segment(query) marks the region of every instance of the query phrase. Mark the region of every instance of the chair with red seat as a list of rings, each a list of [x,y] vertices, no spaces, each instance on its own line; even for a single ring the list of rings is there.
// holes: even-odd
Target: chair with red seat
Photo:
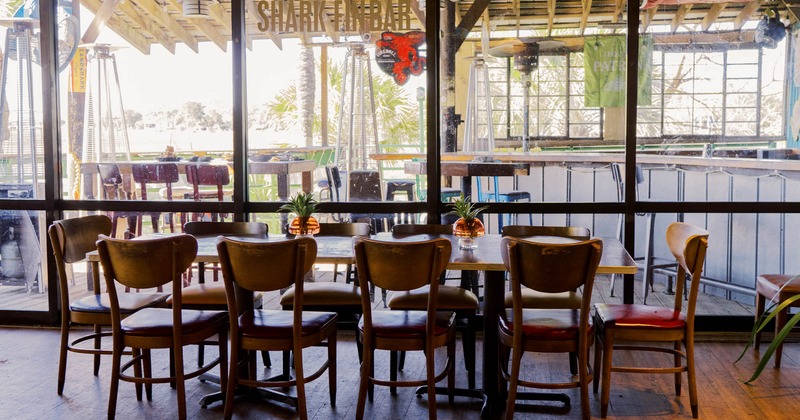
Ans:
[[[588,390],[592,375],[588,362],[588,353],[594,337],[590,322],[591,297],[595,274],[602,254],[602,243],[599,239],[570,243],[539,243],[512,237],[504,237],[501,242],[501,254],[511,281],[512,297],[512,308],[502,312],[499,321],[499,337],[502,348],[511,348],[511,372],[504,363],[500,365],[503,378],[510,381],[505,418],[512,419],[517,399],[527,399],[527,394],[518,395],[517,385],[536,388],[557,389],[572,387],[580,387],[582,417],[587,420],[590,415]],[[557,383],[522,380],[520,374],[522,356],[525,351],[552,353],[578,353],[578,381]],[[523,290],[527,288],[543,293],[562,293],[574,290],[583,287],[580,308],[528,309],[523,306]]]
[[[767,298],[772,303],[779,305],[791,297],[800,294],[800,280],[796,275],[774,274],[764,274],[757,277],[756,282],[756,291],[755,322],[758,324],[765,311],[766,302]],[[775,317],[775,334],[777,335],[784,327],[788,320],[788,311],[789,307],[796,307],[800,306],[800,301],[796,301],[777,313]],[[783,343],[782,342],[775,348],[774,359],[774,364],[775,368],[779,368],[781,364]],[[761,335],[761,330],[758,330],[755,335],[754,342],[754,347],[757,351],[760,347]]]
[[[169,201],[173,201],[172,187],[179,179],[179,173],[177,164],[173,163],[149,163],[147,164],[135,164],[131,165],[132,176],[135,183],[139,184],[140,188],[140,196],[141,200],[148,200],[148,187],[152,187],[155,184],[163,184],[165,190],[163,196]],[[159,220],[162,213],[154,212],[149,213],[151,218],[152,228],[153,232],[159,232]],[[167,217],[170,228],[170,232],[174,232],[174,221],[172,213],[168,213]],[[138,222],[137,231],[140,236],[142,233],[141,227],[142,223],[141,218]]]
[[[694,418],[698,418],[698,409],[694,354],[694,319],[701,274],[708,244],[708,232],[687,223],[675,222],[668,227],[666,234],[667,244],[678,265],[675,297],[673,308],[632,304],[595,304],[594,322],[598,343],[595,352],[595,368],[599,370],[602,364],[601,417],[606,418],[610,393],[611,372],[646,373],[665,373],[674,375],[676,395],[681,395],[681,373],[686,371],[688,378],[691,411]],[[612,365],[612,354],[613,350],[629,350],[666,353],[674,355],[674,367],[633,367]],[[685,315],[682,311],[684,282],[687,275],[692,278]],[[673,343],[673,348],[657,347],[649,343]],[[593,392],[597,392],[600,375],[595,375]],[[617,344],[618,340],[637,342],[637,345]],[[684,365],[680,359],[685,359]]]
[[[443,239],[415,242],[387,242],[361,238],[355,241],[354,249],[362,301],[363,313],[358,327],[364,350],[356,414],[357,420],[364,417],[366,398],[372,401],[373,385],[413,387],[425,385],[428,391],[428,418],[436,419],[436,393],[435,384],[447,375],[449,395],[452,403],[455,381],[454,370],[455,342],[454,337],[455,314],[450,311],[438,311],[438,280],[449,262],[451,247],[449,240]],[[423,351],[426,358],[426,379],[401,381],[378,379],[374,372],[374,350],[401,351]],[[373,311],[369,296],[369,287],[372,283],[381,288],[394,291],[409,291],[429,285],[429,298],[426,310],[407,310]],[[434,364],[434,350],[441,347],[447,347],[447,361],[442,371],[437,376]]]

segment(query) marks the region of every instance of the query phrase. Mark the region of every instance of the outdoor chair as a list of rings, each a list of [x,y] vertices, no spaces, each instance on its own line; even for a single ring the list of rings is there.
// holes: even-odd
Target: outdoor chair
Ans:
[[[109,235],[112,231],[112,222],[106,215],[92,215],[77,218],[55,221],[47,231],[52,245],[58,274],[61,315],[61,336],[59,350],[58,385],[58,395],[62,395],[65,383],[68,352],[88,354],[94,355],[93,375],[98,376],[100,364],[100,355],[112,355],[110,348],[101,348],[101,337],[111,337],[111,331],[102,331],[102,327],[112,326],[111,306],[108,294],[95,289],[93,294],[70,302],[70,295],[67,264],[73,264],[83,261],[87,253],[97,249],[96,244],[99,235]],[[119,294],[120,317],[124,317],[142,308],[163,304],[168,294]],[[81,335],[70,342],[70,330],[73,325],[93,325],[93,332]],[[79,344],[92,341],[92,348]],[[98,277],[99,273],[87,273],[87,277],[92,274]]]
[[[148,200],[148,188],[162,184],[164,185],[165,191],[162,195],[167,201],[173,201],[172,188],[174,183],[178,182],[179,178],[178,166],[174,163],[156,163],[154,164],[132,164],[131,169],[134,182],[140,186],[140,194],[141,200]],[[151,220],[153,232],[159,232],[159,220],[161,216],[161,212],[149,212]],[[167,213],[167,222],[170,228],[170,232],[174,232],[174,222],[172,213]],[[136,231],[138,235],[142,235],[142,222],[140,218]]]
[[[601,417],[606,418],[610,394],[611,372],[644,373],[661,373],[674,375],[676,396],[681,394],[681,372],[687,372],[692,416],[698,418],[698,408],[694,353],[694,326],[695,310],[703,265],[708,244],[708,232],[687,223],[675,222],[668,227],[666,234],[667,244],[678,264],[673,308],[632,304],[595,304],[594,321],[598,342],[595,352],[595,369],[602,372]],[[642,367],[612,366],[612,354],[613,350],[627,350],[668,353],[674,356],[674,367]],[[685,314],[681,313],[686,275],[691,276],[690,290]],[[673,348],[657,347],[649,343],[672,343]],[[600,376],[596,375],[594,379],[594,392],[597,393]],[[618,340],[636,342],[636,345],[618,344]]]
[[[192,192],[189,198],[195,201],[211,200],[220,202],[224,201],[225,197],[232,194],[232,190],[223,188],[230,184],[230,175],[227,165],[217,165],[199,164],[199,165],[186,165],[186,174],[187,182],[192,185]],[[212,222],[225,219],[228,214],[214,212],[209,215]],[[202,219],[203,215],[194,213],[192,216],[192,221],[198,221]],[[186,222],[185,218],[182,213],[182,224]],[[212,189],[201,187],[215,187]]]
[[[428,396],[428,418],[436,420],[436,382],[448,377],[449,398],[452,403],[455,380],[455,370],[453,361],[455,354],[454,332],[455,314],[449,311],[438,311],[438,280],[449,262],[451,250],[450,242],[446,239],[417,242],[384,242],[359,237],[354,246],[357,269],[362,295],[363,314],[358,328],[364,348],[356,415],[358,420],[363,419],[367,397],[372,402],[374,385],[394,387],[427,386]],[[423,351],[426,359],[426,379],[401,381],[380,379],[375,376],[374,355],[375,350],[400,351]],[[428,285],[430,292],[427,306],[424,310],[407,310],[373,311],[371,302],[368,298],[369,287],[372,283],[381,288],[400,292],[413,290]],[[440,347],[447,347],[447,362],[440,374],[436,375],[434,363],[434,350]]]
[[[295,404],[300,419],[307,419],[305,384],[319,377],[327,368],[329,376],[329,394],[331,407],[336,405],[336,329],[337,314],[329,312],[316,312],[305,310],[303,299],[304,277],[314,264],[317,248],[315,239],[305,237],[276,242],[245,242],[223,237],[218,240],[217,246],[225,284],[230,317],[231,342],[232,351],[225,400],[225,418],[230,419],[233,413],[234,397],[237,386],[254,387],[296,387],[296,398],[285,397]],[[293,351],[295,380],[289,377],[257,379],[255,356],[256,350]],[[253,294],[259,292],[277,291],[294,285],[295,291],[292,311],[258,310],[253,307]],[[302,349],[319,344],[327,341],[327,359],[315,373],[308,375],[304,374]]]
[[[183,419],[187,418],[185,395],[185,380],[197,377],[219,364],[221,385],[225,388],[227,357],[227,313],[223,311],[185,309],[182,305],[182,284],[181,275],[191,264],[197,253],[197,241],[190,235],[181,235],[145,240],[122,240],[101,236],[98,242],[98,252],[105,276],[111,308],[113,343],[113,361],[108,410],[108,418],[114,418],[116,411],[116,403],[120,380],[135,383],[137,400],[141,401],[141,390],[144,383],[147,400],[152,401],[152,383],[169,383],[177,390],[178,418]],[[117,284],[133,288],[152,288],[168,284],[172,286],[172,308],[143,308],[123,320]],[[213,337],[217,337],[219,357],[206,365],[190,372],[185,372],[183,346],[203,343]],[[151,354],[152,349],[168,349],[170,353],[170,367],[168,376],[152,377]],[[132,349],[133,359],[122,364],[123,350],[128,347]],[[126,373],[132,366],[134,375]]]
[[[590,419],[589,386],[592,378],[588,352],[594,338],[590,318],[592,288],[602,252],[602,242],[598,239],[573,243],[539,243],[512,237],[504,237],[501,242],[501,253],[512,284],[512,306],[500,314],[499,325],[499,337],[504,361],[508,360],[507,348],[511,350],[511,369],[509,373],[506,362],[501,364],[502,377],[510,382],[506,408],[506,419],[513,419],[516,402],[521,399],[527,399],[528,395],[517,391],[519,385],[536,388],[559,389],[570,387],[580,387],[582,419]],[[525,351],[551,353],[578,353],[578,380],[558,383],[524,380],[520,378],[522,356]],[[580,308],[531,309],[524,307],[522,299],[522,289],[526,288],[545,293],[562,293],[574,290],[583,287]]]

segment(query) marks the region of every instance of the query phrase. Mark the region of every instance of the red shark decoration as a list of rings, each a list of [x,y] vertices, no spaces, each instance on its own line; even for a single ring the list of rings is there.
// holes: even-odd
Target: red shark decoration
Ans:
[[[380,39],[376,41],[376,53],[375,51],[376,62],[383,72],[393,77],[397,84],[403,86],[409,79],[409,74],[416,76],[420,75],[426,67],[426,58],[419,55],[419,47],[425,43],[425,32],[417,31],[413,31],[405,33],[383,32]]]

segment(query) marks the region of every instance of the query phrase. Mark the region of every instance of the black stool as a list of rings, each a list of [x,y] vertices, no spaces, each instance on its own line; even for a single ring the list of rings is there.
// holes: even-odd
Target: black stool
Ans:
[[[414,201],[415,197],[414,195],[415,183],[414,181],[388,181],[386,184],[386,201],[395,201],[395,195],[399,193],[405,193],[407,197],[408,201]]]

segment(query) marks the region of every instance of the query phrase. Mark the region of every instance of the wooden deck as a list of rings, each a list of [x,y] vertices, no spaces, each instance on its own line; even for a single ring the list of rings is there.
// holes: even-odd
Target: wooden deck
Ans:
[[[47,310],[47,294],[27,293],[25,286],[0,286],[0,308],[8,310]],[[706,294],[700,292],[698,300],[697,315],[753,316],[754,306]],[[610,303],[621,303],[622,287],[622,278],[617,276],[615,298],[609,297],[610,282],[610,276],[600,275],[595,283],[595,288],[592,301]],[[652,305],[673,306],[673,296],[665,293],[666,287],[657,276],[655,286],[655,292],[648,294],[648,304]],[[85,276],[85,267],[81,264],[75,265],[75,285],[70,288],[70,293],[73,298],[88,294]],[[317,271],[317,281],[332,281],[332,265],[319,265]],[[268,294],[265,298],[264,307],[269,308],[278,308],[278,294]],[[635,303],[641,303],[641,281],[637,275],[635,282]],[[374,309],[383,309],[382,303],[376,300]],[[341,272],[337,281],[343,281]],[[344,267],[340,266],[338,270],[343,271]]]

